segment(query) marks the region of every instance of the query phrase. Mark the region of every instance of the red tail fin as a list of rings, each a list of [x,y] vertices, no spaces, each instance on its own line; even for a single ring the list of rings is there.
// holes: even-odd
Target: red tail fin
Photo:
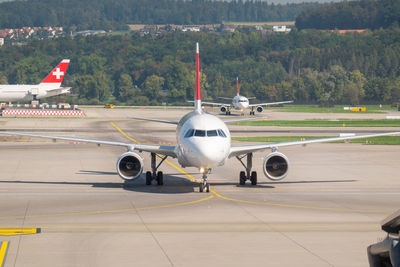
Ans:
[[[238,76],[237,79],[237,95],[239,95],[239,87]]]
[[[199,60],[199,45],[200,44],[196,43],[196,86],[195,105],[195,111],[199,111],[200,112],[202,111],[201,102],[201,96],[200,83],[200,79]]]
[[[61,84],[62,82],[70,61],[69,59],[63,59],[48,75],[41,83],[44,84]]]

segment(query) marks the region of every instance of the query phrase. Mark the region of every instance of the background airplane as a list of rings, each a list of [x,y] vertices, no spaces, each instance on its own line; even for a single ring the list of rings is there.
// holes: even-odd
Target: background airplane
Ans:
[[[69,59],[63,59],[47,76],[40,84],[34,85],[4,85],[0,84],[0,101],[30,101],[44,98],[62,94],[69,93],[71,88],[69,87],[61,87],[62,82],[70,61]]]
[[[128,151],[124,153],[118,158],[116,168],[118,173],[122,179],[130,181],[139,178],[143,171],[143,157],[132,151],[147,152],[151,153],[151,171],[146,171],[146,184],[150,185],[154,179],[159,185],[163,185],[163,173],[157,170],[167,157],[177,158],[179,163],[183,167],[196,167],[202,174],[202,182],[200,186],[200,193],[205,190],[209,193],[210,188],[207,177],[212,168],[224,165],[231,158],[237,158],[246,170],[239,172],[239,182],[242,186],[249,179],[252,185],[257,185],[257,171],[252,171],[253,165],[253,152],[271,149],[270,153],[264,157],[262,168],[266,177],[274,181],[280,180],[287,176],[289,168],[289,162],[287,157],[278,151],[278,147],[344,140],[400,134],[400,132],[393,132],[355,136],[337,137],[286,142],[238,146],[231,146],[231,138],[229,130],[225,123],[254,119],[255,118],[236,119],[223,121],[216,116],[206,113],[202,109],[200,90],[199,55],[198,43],[196,49],[196,88],[194,110],[183,116],[180,121],[176,121],[142,118],[134,118],[137,119],[146,120],[177,125],[176,132],[177,146],[169,146],[149,145],[102,140],[46,135],[0,131],[0,134],[34,137],[100,144],[126,147]],[[157,165],[157,154],[162,159]]]
[[[282,104],[293,103],[293,101],[289,101],[273,102],[269,103],[251,104],[249,103],[249,99],[254,99],[254,97],[250,98],[240,95],[239,90],[239,86],[238,77],[237,79],[237,95],[232,98],[219,97],[219,98],[229,100],[233,101],[232,102],[231,104],[223,103],[211,102],[207,102],[203,101],[203,104],[206,104],[220,106],[220,110],[227,115],[231,115],[231,109],[237,110],[241,112],[242,112],[246,109],[250,108],[250,115],[255,115],[255,113],[254,108],[257,112],[261,113],[263,110],[263,106],[276,105]]]

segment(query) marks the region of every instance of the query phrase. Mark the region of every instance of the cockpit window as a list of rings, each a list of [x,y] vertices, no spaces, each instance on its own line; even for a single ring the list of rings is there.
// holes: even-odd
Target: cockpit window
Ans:
[[[207,133],[208,138],[209,137],[213,137],[218,136],[217,131],[215,130],[208,130]]]
[[[239,100],[239,102],[248,102],[248,100]]]
[[[227,137],[223,130],[221,129],[216,130],[218,131],[218,135],[225,138]]]
[[[184,137],[187,138],[192,137],[194,133],[194,129],[189,129],[186,133]]]
[[[196,128],[194,136],[201,137],[205,137],[206,133],[206,131],[204,130],[197,130]]]

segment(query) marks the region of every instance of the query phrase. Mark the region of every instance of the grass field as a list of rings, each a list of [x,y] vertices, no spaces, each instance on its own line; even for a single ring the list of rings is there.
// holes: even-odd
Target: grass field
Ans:
[[[274,142],[285,142],[290,141],[307,140],[311,139],[326,138],[330,136],[272,136],[270,137],[232,137],[232,140],[240,141],[253,142],[262,142],[267,143]],[[349,140],[350,143],[361,143],[371,145],[400,145],[400,136],[386,136],[382,137],[378,137],[358,139],[353,140]],[[344,141],[336,141],[330,143],[344,143]]]
[[[296,112],[319,113],[358,113],[348,110],[344,110],[344,107],[349,107],[349,105],[336,105],[332,107],[321,107],[317,105],[299,105],[287,104],[282,107],[276,107],[270,106],[265,108],[268,110],[273,110],[289,112]],[[360,113],[378,113],[383,112],[389,110],[397,110],[397,108],[389,105],[382,105],[382,109],[377,105],[361,105],[358,107],[366,107],[366,111]]]
[[[400,127],[400,120],[387,120],[382,120],[292,120],[294,121],[286,120],[276,120],[248,121],[236,123],[239,125],[256,126],[275,126],[298,127]]]

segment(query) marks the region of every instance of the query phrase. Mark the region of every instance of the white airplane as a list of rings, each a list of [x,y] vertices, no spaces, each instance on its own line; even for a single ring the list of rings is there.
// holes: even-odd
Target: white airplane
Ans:
[[[30,101],[44,98],[62,94],[69,93],[71,88],[69,87],[61,87],[62,82],[70,61],[69,59],[63,59],[47,76],[40,84],[34,85],[6,85],[0,84],[0,101]]]
[[[231,104],[223,103],[211,102],[207,102],[203,101],[203,104],[207,104],[211,105],[220,106],[220,111],[226,114],[227,115],[231,115],[231,109],[237,110],[243,113],[244,110],[250,108],[250,115],[255,115],[255,113],[254,108],[257,112],[261,113],[263,110],[263,106],[276,105],[282,104],[293,103],[293,101],[289,101],[273,102],[269,103],[251,104],[249,103],[249,99],[254,99],[254,97],[250,98],[240,95],[239,90],[239,86],[238,77],[237,80],[237,95],[232,98],[220,97],[218,98],[229,100],[233,101],[232,102]]]
[[[91,143],[126,147],[127,151],[118,158],[116,168],[119,175],[122,179],[129,181],[139,178],[143,171],[143,158],[134,151],[151,153],[151,171],[146,171],[146,184],[150,185],[154,179],[159,185],[163,185],[163,173],[157,170],[167,157],[177,158],[179,163],[183,167],[197,167],[202,175],[202,183],[200,183],[200,193],[205,190],[209,193],[210,188],[207,178],[212,168],[224,165],[231,158],[237,158],[246,170],[240,172],[239,181],[241,185],[245,184],[246,180],[250,180],[252,185],[257,185],[257,172],[252,170],[252,162],[254,152],[270,149],[272,152],[265,156],[262,168],[266,177],[274,181],[281,180],[288,174],[289,162],[287,157],[278,151],[278,147],[324,142],[400,134],[400,132],[392,132],[354,136],[326,138],[309,140],[238,146],[232,146],[230,132],[225,123],[254,119],[250,118],[228,120],[224,121],[213,115],[205,113],[202,109],[200,91],[199,66],[199,49],[197,43],[196,50],[196,89],[194,110],[182,117],[180,121],[176,121],[131,117],[135,119],[152,121],[177,125],[176,132],[177,146],[170,146],[150,145],[91,139],[23,133],[0,131],[0,134],[8,135],[23,136]],[[157,163],[156,155],[161,157],[161,161]],[[242,162],[245,157],[247,162]]]

